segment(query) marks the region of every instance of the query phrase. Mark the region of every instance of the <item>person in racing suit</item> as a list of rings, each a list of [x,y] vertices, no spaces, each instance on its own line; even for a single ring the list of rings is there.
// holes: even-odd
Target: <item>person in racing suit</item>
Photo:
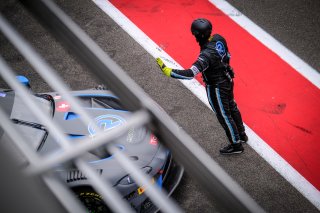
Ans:
[[[157,62],[163,72],[166,76],[178,79],[192,79],[199,73],[201,73],[206,87],[207,96],[210,104],[217,117],[218,121],[222,125],[229,140],[230,144],[220,150],[220,154],[238,154],[243,152],[244,150],[242,143],[248,141],[240,112],[234,99],[234,91],[233,93],[234,83],[233,79],[234,75],[233,70],[230,65],[230,55],[226,40],[221,35],[217,34],[211,35],[212,29],[212,25],[210,21],[206,19],[201,18],[193,21],[191,27],[191,32],[195,37],[200,46],[200,53],[197,59],[190,68],[185,70],[173,69],[167,67],[161,59],[157,57]]]

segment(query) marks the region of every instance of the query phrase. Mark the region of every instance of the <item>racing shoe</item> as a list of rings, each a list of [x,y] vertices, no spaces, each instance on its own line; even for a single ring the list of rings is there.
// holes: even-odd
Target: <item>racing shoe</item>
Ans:
[[[220,148],[220,153],[224,155],[240,154],[241,153],[245,150],[244,149],[241,142],[240,143],[232,144],[229,145],[221,149]]]
[[[248,141],[248,137],[245,132],[243,132],[239,134],[240,139],[242,143],[246,143]]]

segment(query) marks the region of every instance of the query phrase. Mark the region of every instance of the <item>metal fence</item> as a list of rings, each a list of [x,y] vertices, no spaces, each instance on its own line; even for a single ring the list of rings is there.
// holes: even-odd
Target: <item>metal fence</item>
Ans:
[[[83,32],[68,16],[51,1],[47,0],[34,1],[30,0],[21,0],[21,2],[61,43],[65,47],[76,56],[78,60],[85,64],[90,70],[95,75],[116,94],[133,114],[125,125],[107,132],[99,131],[92,144],[85,139],[77,145],[71,145],[69,140],[65,136],[59,126],[54,123],[31,98],[32,94],[16,80],[15,75],[4,59],[0,56],[0,74],[10,87],[20,95],[31,113],[41,121],[60,144],[64,151],[59,154],[40,157],[22,142],[23,138],[14,128],[8,117],[0,110],[1,126],[11,138],[30,163],[22,175],[42,178],[47,185],[68,212],[81,212],[85,211],[75,197],[64,184],[55,178],[53,170],[54,165],[72,162],[87,176],[93,188],[102,196],[109,207],[115,212],[129,212],[133,211],[116,190],[107,181],[103,181],[96,172],[89,166],[87,162],[81,159],[81,154],[95,149],[107,144],[108,151],[113,154],[120,164],[134,179],[139,184],[149,188],[145,192],[155,205],[159,207],[162,212],[183,212],[181,208],[162,191],[150,183],[147,177],[130,161],[128,157],[110,144],[132,127],[146,126],[152,130],[171,151],[175,159],[184,166],[185,170],[207,191],[208,195],[214,198],[222,209],[231,212],[264,212],[247,193],[224,172],[213,159],[208,156],[193,139],[180,129],[174,121],[158,107],[156,103],[147,96],[141,88],[126,75],[124,71]],[[93,120],[81,107],[76,97],[70,95],[70,90],[63,82],[53,68],[49,66],[35,50],[15,30],[5,19],[1,14],[0,16],[0,30],[49,85],[53,90],[58,92],[72,105],[75,112],[80,115],[82,122],[89,123]],[[51,203],[49,199],[44,202]]]

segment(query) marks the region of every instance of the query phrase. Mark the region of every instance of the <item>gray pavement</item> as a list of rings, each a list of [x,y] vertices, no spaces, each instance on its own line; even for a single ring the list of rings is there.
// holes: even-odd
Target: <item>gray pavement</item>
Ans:
[[[169,79],[163,76],[152,57],[104,13],[90,1],[80,0],[76,1],[60,0],[56,1],[66,13],[88,33],[90,37],[122,67],[171,117],[199,143],[206,152],[215,160],[268,212],[319,212],[301,194],[288,183],[268,164],[253,150],[246,144],[243,155],[226,157],[219,155],[218,149],[227,144],[227,140],[222,129],[211,111],[187,89],[179,82],[173,79]],[[95,78],[58,43],[40,26],[29,15],[20,5],[11,0],[0,3],[0,10],[19,30],[58,72],[67,84],[73,89],[86,89],[99,84],[99,80]],[[306,32],[297,34],[301,35],[299,42],[295,42],[296,35],[290,32],[296,32],[295,23],[291,23],[292,18],[288,18],[289,11],[282,15],[277,8],[265,7],[266,1],[260,1],[256,6],[255,1],[230,1],[245,14],[286,45],[314,67],[319,68],[319,42],[314,41],[317,37],[317,30],[309,31],[307,26],[301,25]],[[218,212],[215,201],[205,195],[205,191],[199,187],[187,171],[173,196],[186,212]],[[47,84],[37,75],[29,65],[4,38],[0,34],[0,53],[18,73],[26,75],[31,81],[33,90],[37,92],[51,91]],[[287,0],[280,3],[273,1],[274,4],[294,9],[290,13],[301,14],[300,8],[292,1]],[[303,6],[304,10],[316,10],[311,3]],[[278,16],[284,23],[285,28],[273,24],[278,23]],[[313,22],[319,24],[319,18]],[[5,84],[1,81],[0,88]],[[308,34],[304,40],[304,33]],[[303,16],[302,20],[309,19]],[[315,11],[310,13],[318,15]]]

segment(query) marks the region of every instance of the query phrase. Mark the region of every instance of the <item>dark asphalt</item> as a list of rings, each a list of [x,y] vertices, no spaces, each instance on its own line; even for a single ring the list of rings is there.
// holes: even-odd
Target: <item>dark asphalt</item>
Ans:
[[[67,14],[88,33],[90,37],[122,67],[171,117],[198,142],[208,154],[222,166],[267,212],[319,212],[301,194],[288,183],[250,147],[245,145],[245,154],[227,157],[219,155],[218,149],[227,144],[227,140],[219,124],[211,111],[187,89],[179,82],[173,79],[169,79],[161,74],[153,58],[92,2],[83,0],[74,1],[60,0],[56,1]],[[230,2],[242,12],[316,69],[320,70],[319,56],[320,52],[319,35],[320,28],[319,1],[315,0],[307,1],[292,1],[288,0],[279,2],[274,0],[270,1],[239,0]],[[87,89],[99,84],[99,80],[94,78],[90,72],[77,61],[39,25],[29,15],[22,6],[12,0],[0,2],[1,11],[19,31],[44,57],[57,71],[66,83],[73,89]],[[208,197],[192,178],[187,171],[180,185],[173,196],[186,212],[218,212],[215,201]],[[21,56],[16,51],[1,34],[0,39],[0,53],[10,64],[18,74],[26,75],[30,79],[34,92],[41,92],[52,91],[48,86]],[[0,82],[0,87],[4,86],[4,82]]]

